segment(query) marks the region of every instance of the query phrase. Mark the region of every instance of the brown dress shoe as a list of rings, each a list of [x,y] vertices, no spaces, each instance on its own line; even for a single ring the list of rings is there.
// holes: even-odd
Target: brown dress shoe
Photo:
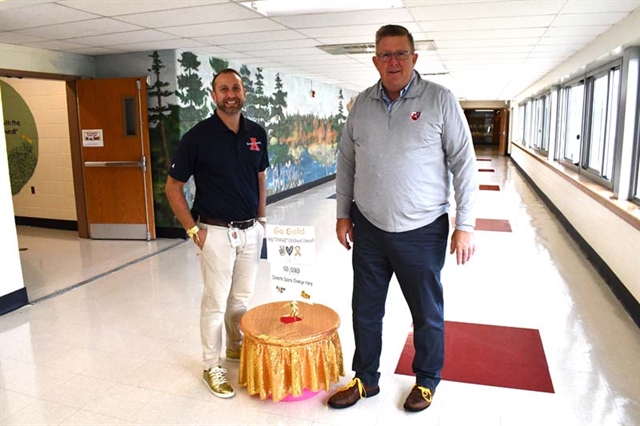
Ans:
[[[357,403],[360,399],[374,396],[379,393],[379,386],[372,387],[368,387],[362,384],[361,380],[359,378],[355,378],[348,384],[339,390],[329,398],[328,403],[330,407],[338,409],[350,407]]]
[[[434,392],[430,389],[419,386],[416,384],[412,389],[405,402],[403,406],[405,410],[412,412],[418,412],[423,410],[427,408],[431,405],[433,394]]]

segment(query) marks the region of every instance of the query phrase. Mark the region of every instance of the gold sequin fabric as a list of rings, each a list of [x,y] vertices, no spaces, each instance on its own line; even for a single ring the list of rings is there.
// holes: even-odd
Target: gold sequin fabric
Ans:
[[[344,376],[343,354],[338,333],[340,322],[339,316],[332,309],[320,304],[299,303],[298,315],[303,320],[284,324],[279,318],[290,314],[291,309],[281,302],[275,302],[256,307],[248,311],[241,320],[240,327],[244,334],[244,339],[240,363],[239,384],[246,387],[250,395],[258,394],[262,400],[269,397],[278,402],[287,396],[300,396],[305,388],[311,391],[329,390],[330,384],[338,381],[340,376]]]

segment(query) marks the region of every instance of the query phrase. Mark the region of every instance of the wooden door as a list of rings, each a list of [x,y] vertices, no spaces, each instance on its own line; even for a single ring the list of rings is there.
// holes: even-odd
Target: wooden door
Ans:
[[[155,230],[152,195],[151,171],[149,165],[149,139],[148,132],[146,83],[145,78],[122,78],[114,79],[79,80],[77,86],[78,109],[87,215],[90,237],[94,239],[155,239]]]
[[[498,140],[499,144],[499,155],[504,156],[508,155],[508,148],[507,144],[508,138],[509,109],[505,108],[499,110],[500,114],[499,128],[497,127],[499,131],[499,136]]]

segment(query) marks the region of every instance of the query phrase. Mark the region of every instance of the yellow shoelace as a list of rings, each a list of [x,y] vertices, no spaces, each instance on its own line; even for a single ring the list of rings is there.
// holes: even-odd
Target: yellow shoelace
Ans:
[[[432,402],[432,392],[430,389],[426,388],[416,385],[421,392],[422,396],[425,400],[426,401],[430,403]]]
[[[350,388],[357,385],[358,386],[358,390],[361,398],[366,398],[366,391],[364,387],[364,386],[359,378],[355,378],[345,386],[338,391],[341,392]]]

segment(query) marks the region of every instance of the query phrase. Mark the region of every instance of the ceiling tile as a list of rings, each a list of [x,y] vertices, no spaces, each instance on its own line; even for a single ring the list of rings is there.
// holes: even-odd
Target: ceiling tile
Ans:
[[[194,53],[198,53],[212,55],[217,56],[223,59],[232,59],[251,58],[252,56],[247,54],[232,52],[222,48],[215,46],[203,46],[201,47],[195,47],[190,50]]]
[[[310,56],[330,56],[330,55],[317,48],[310,47],[308,48],[282,49],[272,50],[266,50],[260,51],[260,55],[266,57],[278,58],[283,57],[298,57],[299,60],[301,57]]]
[[[222,4],[180,9],[179,13],[173,10],[152,12],[121,16],[117,18],[123,21],[152,28],[173,27],[183,25],[191,25],[214,22],[235,21],[250,19],[262,18],[263,16],[242,6],[231,3]]]
[[[204,37],[193,37],[197,40],[209,44],[219,45],[238,44],[257,42],[289,40],[301,39],[305,37],[293,30],[284,30],[280,31],[272,31],[251,33],[227,35],[216,35]]]
[[[45,3],[52,3],[56,0],[5,0],[0,2],[0,12],[16,8],[22,8]]]
[[[592,26],[551,27],[550,26],[544,34],[545,37],[555,37],[578,36],[597,36],[608,30],[610,27],[610,25],[596,25]]]
[[[370,36],[354,36],[332,37],[326,37],[314,38],[319,42],[315,44],[329,45],[338,44],[375,44],[375,34]],[[412,33],[415,41],[422,40],[426,39],[421,32]]]
[[[443,48],[438,50],[438,55],[442,58],[454,55],[481,55],[490,54],[526,53],[531,51],[534,45],[521,45],[519,46],[494,46],[476,47],[470,48],[466,47],[454,48]]]
[[[545,36],[540,39],[539,45],[556,45],[554,46],[562,45],[566,45],[571,44],[583,46],[591,42],[596,36],[583,36],[561,37],[549,37]]]
[[[427,22],[421,21],[420,25],[425,33],[436,31],[449,31],[453,30],[462,31],[485,30],[531,28],[541,27],[546,28],[554,21],[555,15],[535,15],[537,16],[521,17],[497,18],[435,21]]]
[[[494,2],[490,2],[473,4],[450,4],[438,6],[419,7],[411,8],[411,12],[416,21],[435,21],[469,19],[479,19],[505,17],[518,17],[538,15],[554,15],[560,12],[566,0],[546,0],[544,1],[507,1],[498,3]]]
[[[371,60],[372,55],[330,55],[314,46],[321,44],[372,43],[379,27],[390,22],[406,26],[417,39],[434,39],[438,50],[421,52],[415,69],[419,72],[433,74],[449,71],[449,75],[433,77],[468,99],[478,96],[497,97],[521,91],[608,29],[640,4],[639,0],[628,1],[608,0],[403,0],[403,8],[296,15],[267,18],[237,4],[241,0],[57,0],[0,0],[0,42],[42,47],[85,55],[103,55],[112,53],[167,49],[188,50],[244,64],[249,63],[294,75],[304,75],[319,81],[339,82],[347,88],[358,91],[376,82],[380,78]]]
[[[371,10],[352,12],[300,15],[272,18],[276,21],[290,28],[307,28],[374,24],[385,24],[392,22],[399,24],[406,22],[414,22],[409,12],[404,9],[389,9],[387,10]]]
[[[574,53],[573,51],[569,52],[559,51],[536,51],[531,53],[529,57],[530,58],[566,58],[570,57]]]
[[[637,0],[628,0],[624,1],[616,0],[592,0],[588,1],[582,0],[569,0],[563,8],[562,13],[578,14],[585,13],[596,13],[619,12],[630,12],[639,7],[640,7],[640,2]]]
[[[100,55],[107,55],[111,54],[122,53],[121,51],[113,49],[100,47],[92,47],[94,46],[88,47],[86,46],[81,48],[75,49],[69,49],[69,52],[78,54],[95,56]]]
[[[220,35],[224,34],[253,33],[263,33],[267,31],[286,30],[285,27],[266,18],[259,18],[257,19],[249,19],[242,21],[216,22],[194,25],[186,25],[171,27],[164,27],[163,31],[183,37],[196,37]]]
[[[143,42],[114,45],[107,46],[110,48],[127,52],[143,51],[148,50],[185,49],[202,46],[202,44],[196,41],[187,39],[176,39],[172,40],[152,40]]]
[[[579,14],[561,14],[552,22],[552,27],[574,26],[603,25],[612,25],[625,17],[627,14],[623,12],[618,12],[616,13]]]
[[[478,39],[512,39],[538,37],[542,36],[545,33],[546,27],[539,27],[537,28],[495,29],[479,30],[469,30],[445,31],[424,31],[428,39],[439,40],[455,40]]]
[[[77,43],[73,43],[65,41],[51,40],[53,41],[38,42],[30,43],[26,44],[31,47],[54,50],[66,50],[80,48],[84,48],[88,46]]]
[[[301,48],[314,47],[319,44],[315,40],[309,39],[301,39],[297,40],[292,40],[276,41],[261,43],[255,43],[235,44],[227,45],[221,44],[221,47],[230,50],[240,52],[247,52],[273,50],[283,50],[293,48]]]
[[[538,45],[533,48],[531,52],[565,52],[563,53],[570,52],[575,52],[581,49],[584,46],[581,44],[560,44],[552,45],[546,44],[548,45]]]
[[[159,31],[151,30],[142,30],[136,31],[110,34],[73,39],[69,39],[66,41],[75,42],[81,42],[84,44],[92,46],[109,46],[125,44],[139,43],[148,41],[167,40],[176,39],[176,36],[163,33]]]
[[[77,37],[83,37],[104,34],[123,32],[128,31],[141,30],[142,28],[137,26],[107,18],[94,19],[75,22],[71,25],[67,24],[59,24],[29,29],[28,31],[30,35],[52,39],[65,39]]]
[[[221,3],[226,3],[228,0],[180,0],[180,3],[173,0],[133,1],[111,0],[65,0],[58,3],[84,11],[106,16],[114,16],[172,9],[177,9]]]
[[[361,36],[365,36],[374,41],[376,32],[380,27],[381,25],[377,24],[375,25],[359,25],[333,26],[309,28],[305,28],[299,29],[299,32],[313,38],[326,37],[338,37]],[[414,36],[414,40],[417,37],[417,33],[423,32],[418,24],[409,22],[401,24]]]
[[[464,48],[491,47],[494,46],[531,46],[536,44],[539,40],[539,38],[502,38],[500,39],[472,39],[450,40],[443,40],[437,41],[437,49]]]
[[[452,53],[441,53],[440,56],[445,63],[450,61],[465,60],[472,61],[476,60],[485,62],[487,61],[505,59],[524,59],[528,57],[529,51],[525,52],[509,53],[476,53],[473,51],[466,51],[468,52]]]
[[[92,14],[72,9],[57,4],[49,3],[43,3],[27,7],[10,9],[0,11],[0,20],[3,31],[9,31],[19,29],[39,27],[44,26],[99,18],[99,16]]]

